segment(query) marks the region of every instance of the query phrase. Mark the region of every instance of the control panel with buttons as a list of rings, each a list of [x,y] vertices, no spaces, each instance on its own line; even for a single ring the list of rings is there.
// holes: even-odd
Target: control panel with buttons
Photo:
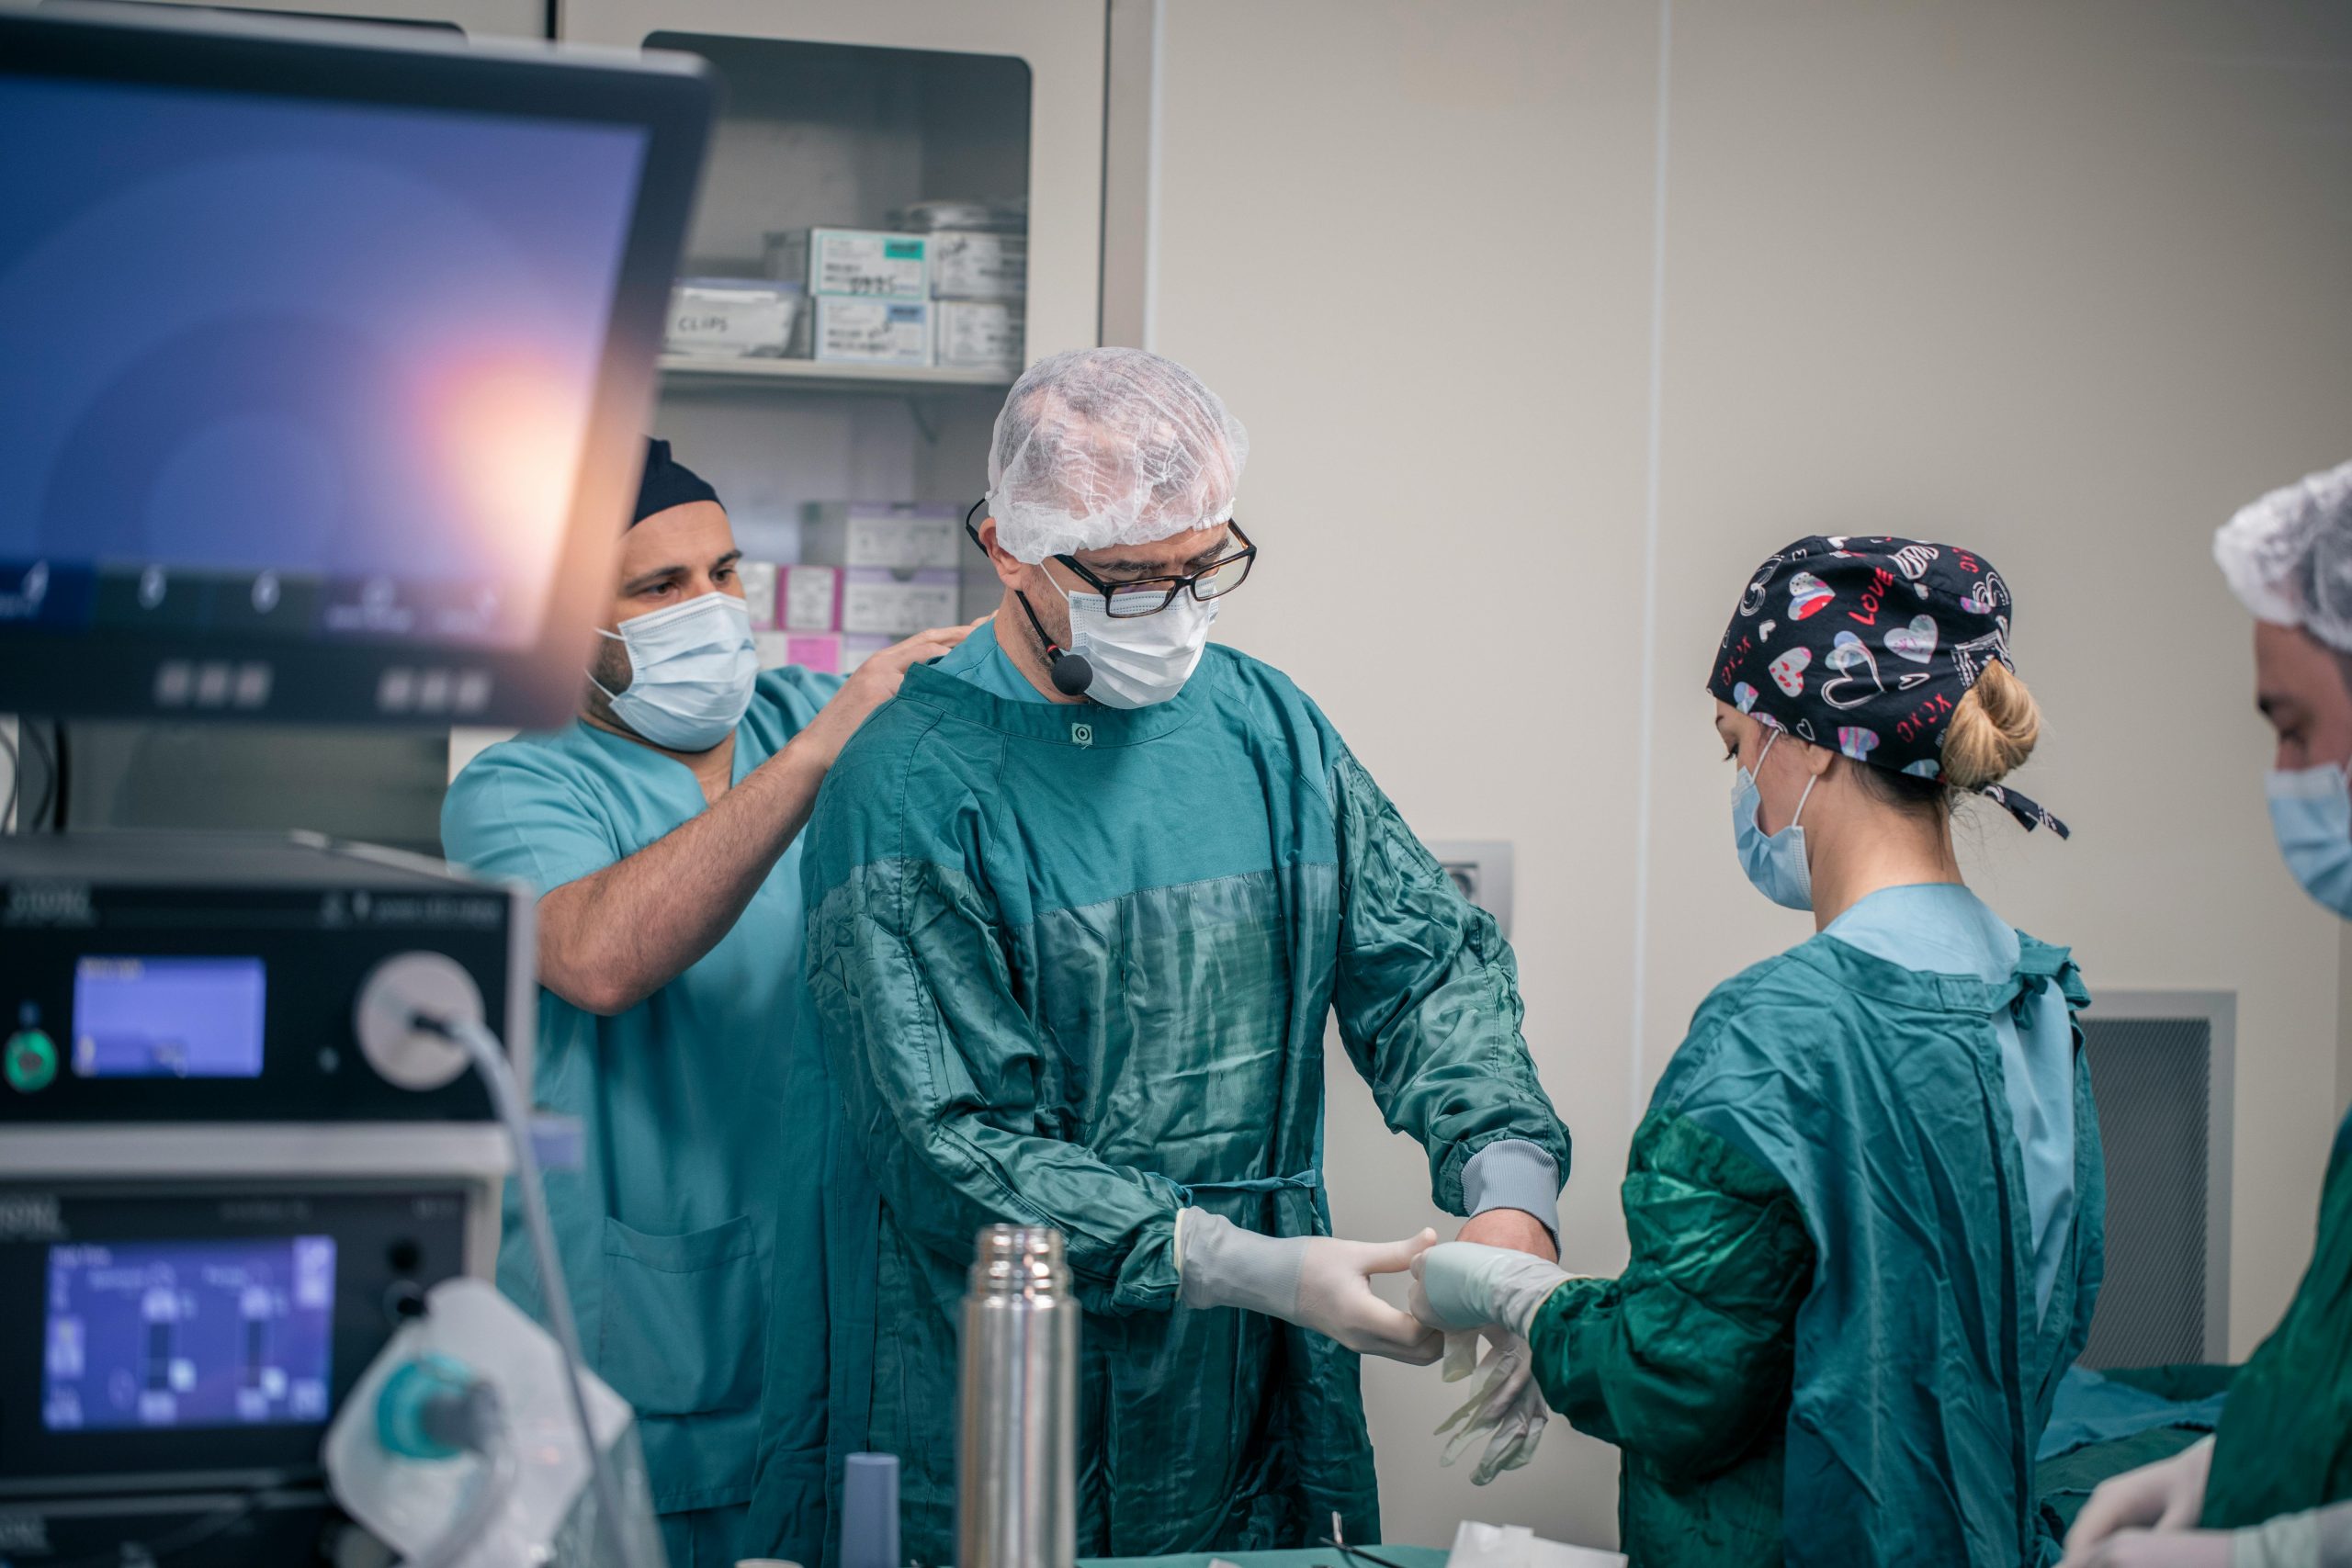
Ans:
[[[74,834],[0,839],[0,1126],[89,1122],[488,1122],[488,1094],[445,1040],[413,1038],[413,1011],[482,1024],[507,1043],[525,1083],[537,1004],[532,980],[532,895],[519,887],[484,883],[418,857],[333,843],[314,836]]]

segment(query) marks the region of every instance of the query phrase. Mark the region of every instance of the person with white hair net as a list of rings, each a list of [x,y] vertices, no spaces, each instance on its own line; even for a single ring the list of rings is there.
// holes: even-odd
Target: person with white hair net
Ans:
[[[1319,1168],[1328,1021],[1392,1127],[1425,1145],[1436,1203],[1469,1219],[1464,1236],[1552,1257],[1569,1140],[1528,1058],[1513,956],[1492,918],[1467,903],[1313,703],[1276,670],[1205,639],[1223,598],[1249,579],[1258,550],[1233,517],[1249,445],[1240,423],[1182,366],[1136,350],[1092,349],[1044,359],[1012,387],[997,425],[978,541],[1005,586],[1001,609],[951,657],[920,668],[847,747],[817,807],[804,874],[810,994],[849,1134],[834,1195],[836,1325],[865,1325],[836,1348],[832,1445],[899,1454],[906,1554],[925,1562],[952,1560],[957,1305],[979,1226],[1002,1221],[1059,1229],[1081,1305],[1078,1553],[1090,1558],[1299,1546],[1342,1527],[1351,1542],[1379,1538],[1374,1473],[1357,1382],[1359,1351],[1429,1363],[1441,1339],[1372,1292],[1370,1275],[1403,1272],[1434,1234],[1381,1246],[1334,1239]],[[1541,1426],[1498,1413],[1491,1467],[1523,1461]]]
[[[2338,1128],[2324,1183],[2314,1257],[2282,1320],[2232,1382],[2215,1433],[2172,1458],[2116,1477],[2095,1490],[2069,1536],[2065,1568],[2352,1568],[2352,1117]],[[2352,462],[2275,491],[2243,510],[2216,535],[2215,555],[2230,585],[2254,615],[2257,705],[2277,733],[2277,754],[2267,789],[2276,839],[2288,868],[2313,898],[2342,919],[2352,919]]]

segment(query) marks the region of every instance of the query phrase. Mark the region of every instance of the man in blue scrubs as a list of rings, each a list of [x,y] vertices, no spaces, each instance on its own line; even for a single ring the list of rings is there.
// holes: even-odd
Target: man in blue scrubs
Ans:
[[[962,630],[928,632],[874,657],[846,680],[795,668],[759,671],[729,521],[712,489],[652,441],[618,568],[618,586],[573,725],[489,748],[456,779],[442,813],[446,853],[480,874],[524,879],[537,888],[541,999],[534,1089],[539,1107],[578,1120],[586,1133],[581,1168],[549,1175],[547,1191],[584,1350],[597,1371],[634,1406],[672,1568],[729,1565],[754,1548],[813,1560],[822,1530],[824,1344],[821,1281],[775,1261],[818,1251],[817,1156],[831,1111],[813,1040],[800,1034],[802,917],[798,836],[833,758],[865,717],[896,693],[908,664],[949,652]],[[498,1273],[501,1288],[535,1311],[543,1297],[517,1214],[509,1213]],[[759,1452],[763,1404],[814,1413],[813,1450]],[[756,1471],[776,1540],[743,1540]]]

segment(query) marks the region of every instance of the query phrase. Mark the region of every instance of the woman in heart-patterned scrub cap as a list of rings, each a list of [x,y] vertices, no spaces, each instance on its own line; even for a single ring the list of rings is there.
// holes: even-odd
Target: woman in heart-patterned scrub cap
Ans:
[[[1975,551],[1901,538],[1807,537],[1775,553],[1750,578],[1709,675],[1717,735],[1736,764],[1734,838],[1749,880],[1778,904],[1813,911],[1815,935],[1718,987],[1699,1010],[1635,1133],[1624,1194],[1633,1259],[1617,1279],[1571,1278],[1538,1259],[1453,1244],[1424,1255],[1414,1305],[1442,1328],[1497,1325],[1526,1338],[1544,1397],[1580,1428],[1623,1450],[1623,1550],[1650,1564],[2016,1564],[2054,1559],[2030,1485],[2056,1383],[2086,1341],[2100,1270],[2104,1199],[2096,1119],[2072,1015],[2088,1000],[2066,951],[2017,932],[1964,886],[1951,839],[1954,802],[1986,795],[2028,828],[2065,829],[2000,781],[2032,750],[2039,713],[2011,663],[2015,607],[2008,583]]]

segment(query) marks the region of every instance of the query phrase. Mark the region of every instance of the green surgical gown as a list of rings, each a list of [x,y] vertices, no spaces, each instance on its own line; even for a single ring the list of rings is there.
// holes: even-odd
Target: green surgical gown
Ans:
[[[1324,1337],[1254,1314],[1182,1308],[1171,1242],[1175,1214],[1190,1201],[1267,1235],[1329,1234],[1318,1174],[1329,1019],[1391,1126],[1425,1145],[1436,1202],[1461,1213],[1464,1166],[1489,1143],[1525,1140],[1567,1169],[1567,1140],[1524,1051],[1513,958],[1491,919],[1464,901],[1313,705],[1274,670],[1214,646],[1178,697],[1137,711],[1010,701],[925,667],[854,738],[821,794],[806,864],[808,985],[846,1120],[832,1190],[836,1448],[863,1443],[901,1458],[905,1552],[922,1562],[953,1560],[957,1313],[977,1229],[994,1221],[1049,1224],[1063,1232],[1084,1316],[1078,1438],[1080,1555],[1114,1556],[1300,1546],[1322,1538],[1337,1510],[1352,1540],[1377,1540],[1376,1492],[1353,1355]]]
[[[2201,1522],[2208,1528],[2240,1528],[2352,1497],[2352,1116],[2339,1129],[2323,1188],[2318,1234],[2312,1260],[2284,1317],[2233,1382],[2217,1431]]]
[[[1824,934],[1724,984],[1702,1004],[1635,1134],[1623,1193],[1634,1255],[1618,1279],[1569,1280],[1540,1310],[1529,1334],[1545,1399],[1582,1430],[1624,1450],[1620,1525],[1624,1550],[1644,1568],[1939,1563],[2006,1568],[2054,1557],[2033,1506],[2032,1460],[2058,1380],[2086,1340],[2100,1269],[2105,1192],[2087,1066],[2075,1055],[2072,1211],[2045,1308],[2037,1303],[2035,1224],[1995,1021],[2026,1013],[2053,988],[2074,1009],[2087,1002],[2064,951],[2020,937],[2014,973],[2001,983],[1908,968]]]
[[[813,1562],[822,1537],[824,1355],[822,1281],[805,1269],[776,1269],[777,1256],[812,1258],[820,1248],[820,1164],[830,1115],[812,1043],[799,1032],[801,911],[798,844],[781,857],[730,931],[701,960],[633,1009],[601,1018],[541,991],[533,1091],[537,1106],[579,1120],[585,1132],[582,1168],[548,1174],[548,1204],[584,1349],[596,1371],[634,1406],[673,1568],[776,1551]],[[484,874],[522,879],[545,893],[635,854],[706,809],[699,784],[681,762],[577,721],[562,730],[492,746],[461,772],[446,799],[441,830],[448,857]],[[737,782],[803,728],[841,682],[790,668],[762,675],[735,743]],[[501,1288],[536,1312],[544,1296],[511,1190],[498,1269]],[[773,1538],[745,1540],[741,1518],[757,1471]]]

